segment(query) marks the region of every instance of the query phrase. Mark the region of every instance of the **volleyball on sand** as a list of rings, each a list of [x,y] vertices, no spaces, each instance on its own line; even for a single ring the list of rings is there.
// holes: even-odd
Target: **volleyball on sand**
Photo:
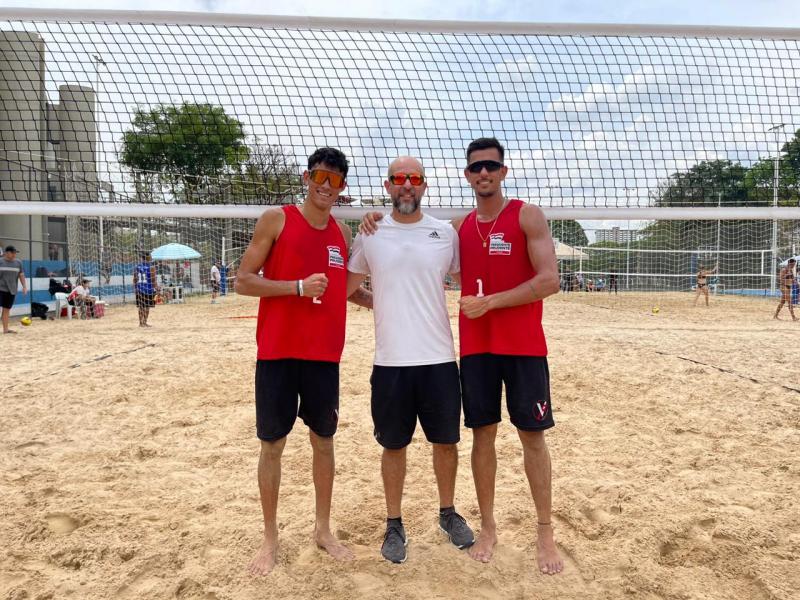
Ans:
[[[21,321],[20,321],[23,326],[30,326],[32,322],[31,318],[27,316],[23,317],[22,317]]]
[[[657,314],[660,312],[660,308],[658,306],[654,306],[653,308],[652,306],[652,312],[653,314]]]

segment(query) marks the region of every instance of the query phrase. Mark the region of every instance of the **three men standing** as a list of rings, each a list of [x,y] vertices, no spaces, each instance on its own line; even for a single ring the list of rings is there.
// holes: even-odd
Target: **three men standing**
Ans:
[[[235,290],[241,294],[261,297],[257,334],[259,348],[256,381],[257,432],[260,439],[259,484],[265,528],[263,544],[250,565],[251,573],[265,575],[275,567],[277,544],[277,509],[281,453],[297,415],[309,426],[314,458],[313,472],[316,494],[315,542],[337,559],[351,559],[353,554],[332,535],[329,522],[334,466],[332,438],[338,421],[338,365],[344,341],[345,302],[349,294],[355,303],[371,307],[372,299],[358,286],[369,273],[375,296],[376,353],[372,378],[372,412],[376,440],[383,446],[382,471],[388,518],[381,554],[391,562],[405,562],[407,539],[401,515],[407,449],[418,420],[431,444],[440,502],[439,524],[453,543],[479,561],[489,562],[497,540],[494,504],[496,466],[495,439],[501,412],[501,390],[505,383],[509,413],[522,443],[525,469],[538,517],[537,562],[542,573],[556,574],[564,568],[554,541],[551,519],[551,465],[543,431],[553,426],[546,345],[541,323],[542,299],[558,291],[559,281],[552,241],[544,215],[538,207],[503,198],[504,149],[495,138],[481,138],[469,144],[465,176],[476,194],[477,209],[451,226],[423,214],[419,205],[426,188],[423,166],[413,157],[400,157],[391,164],[385,186],[394,206],[376,236],[358,238],[348,265],[349,230],[330,216],[332,205],[344,187],[348,166],[343,153],[326,147],[312,154],[304,178],[309,190],[302,207],[290,206],[267,210],[257,223],[252,242],[242,260]],[[466,426],[473,429],[472,469],[482,518],[478,540],[454,507],[460,411],[459,380],[443,285],[447,273],[457,279],[461,271],[461,384]]]

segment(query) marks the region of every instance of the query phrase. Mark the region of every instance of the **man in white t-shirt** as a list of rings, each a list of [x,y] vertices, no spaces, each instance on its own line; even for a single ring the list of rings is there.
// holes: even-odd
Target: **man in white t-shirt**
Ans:
[[[219,262],[217,259],[212,265],[210,272],[210,281],[212,290],[211,299],[211,303],[216,303],[216,299],[219,294],[220,290],[221,275],[219,267]]]
[[[383,447],[382,472],[387,508],[387,527],[381,552],[387,560],[397,563],[405,562],[407,540],[401,517],[401,505],[406,468],[406,448],[411,441],[418,418],[428,441],[433,445],[433,460],[440,501],[439,525],[455,546],[465,549],[474,543],[474,533],[454,508],[454,499],[461,411],[460,385],[444,287],[444,278],[449,274],[457,278],[460,271],[457,233],[448,223],[423,214],[419,206],[426,188],[423,166],[416,158],[404,156],[391,163],[384,186],[393,201],[393,213],[385,218],[376,235],[356,237],[348,264],[348,293],[355,290],[370,275],[374,308],[376,348],[371,384],[372,392],[371,404],[375,438]]]

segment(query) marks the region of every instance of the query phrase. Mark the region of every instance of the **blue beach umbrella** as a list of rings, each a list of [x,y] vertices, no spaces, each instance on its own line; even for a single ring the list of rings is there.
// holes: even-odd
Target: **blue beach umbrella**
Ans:
[[[151,250],[151,257],[155,260],[192,260],[200,258],[201,254],[192,248],[182,244],[174,243],[170,243]]]

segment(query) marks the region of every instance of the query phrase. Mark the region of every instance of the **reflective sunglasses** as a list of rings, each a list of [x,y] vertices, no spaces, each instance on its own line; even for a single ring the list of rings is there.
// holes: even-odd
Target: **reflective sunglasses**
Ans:
[[[344,186],[345,182],[345,177],[341,174],[326,170],[320,169],[316,169],[309,172],[309,179],[316,184],[320,185],[324,185],[325,181],[327,180],[332,188],[340,188]]]
[[[404,185],[407,179],[413,186],[419,186],[425,181],[425,177],[421,174],[417,173],[408,173],[398,172],[388,176],[389,182],[395,185]]]
[[[505,165],[502,163],[497,161],[491,160],[482,160],[480,161],[476,161],[470,164],[466,167],[469,172],[475,174],[479,173],[485,168],[489,172],[495,172],[501,169]]]

